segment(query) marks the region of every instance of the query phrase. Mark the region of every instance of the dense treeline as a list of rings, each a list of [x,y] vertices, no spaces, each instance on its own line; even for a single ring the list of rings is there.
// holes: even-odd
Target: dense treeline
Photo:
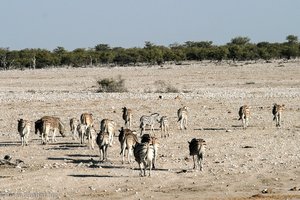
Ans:
[[[238,61],[245,60],[253,60],[262,59],[266,60],[273,59],[292,59],[300,56],[300,45],[298,41],[298,37],[293,35],[288,35],[286,38],[287,42],[279,43],[260,42],[256,44],[250,42],[249,37],[239,37],[233,38],[230,42],[225,45],[215,45],[210,41],[202,41],[198,42],[188,41],[183,44],[172,44],[168,47],[156,45],[150,42],[145,42],[144,48],[124,48],[118,47],[112,48],[107,44],[99,44],[92,48],[87,49],[79,48],[72,51],[68,51],[62,47],[58,47],[51,51],[44,49],[32,49],[14,50],[10,51],[9,48],[0,48],[0,69],[13,69],[36,68],[71,66],[76,67],[89,66],[113,65],[136,65],[142,63],[153,65],[154,64],[162,65],[163,63],[172,61],[178,63],[185,61],[196,60],[194,61],[209,60],[217,61],[228,60],[234,60]]]

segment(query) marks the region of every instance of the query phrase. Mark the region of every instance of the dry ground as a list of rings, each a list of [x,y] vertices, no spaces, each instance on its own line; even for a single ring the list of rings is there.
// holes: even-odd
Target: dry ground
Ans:
[[[7,154],[12,155],[12,160],[20,159],[25,162],[18,167],[0,166],[0,199],[148,199],[300,199],[300,103],[300,61],[281,63],[274,61],[270,63],[242,63],[230,64],[224,63],[216,64],[205,62],[180,66],[170,65],[162,67],[134,67],[51,69],[17,71],[0,71],[0,158]],[[157,168],[150,177],[140,177],[136,162],[121,164],[120,146],[116,136],[113,144],[109,149],[109,162],[98,163],[99,152],[97,148],[93,150],[72,140],[68,126],[69,118],[78,117],[84,112],[92,112],[97,120],[97,130],[101,119],[108,118],[115,120],[120,128],[124,123],[121,116],[121,109],[124,105],[134,110],[134,129],[138,130],[140,116],[154,112],[169,116],[172,135],[168,138],[161,138]],[[65,138],[59,137],[57,144],[41,145],[40,137],[31,132],[29,146],[21,148],[16,126],[18,118],[26,118],[33,122],[46,114],[58,116],[65,122],[69,136]],[[194,137],[206,139],[207,145],[203,172],[192,170],[193,163],[188,151],[188,142]],[[113,94],[95,93],[97,80],[120,76],[124,79],[129,92]],[[176,113],[178,108],[186,104],[190,108],[188,130],[179,132]],[[243,130],[237,115],[239,107],[244,104],[251,104],[252,110],[249,129]],[[281,128],[276,128],[272,118],[271,110],[273,103],[282,103],[286,105],[283,117],[283,124]],[[158,94],[148,92],[157,90],[155,81],[162,81],[179,89],[181,93]],[[155,133],[159,138],[160,134],[157,124]],[[164,99],[157,99],[160,94]],[[296,191],[289,190],[296,186]],[[181,99],[174,99],[177,95]],[[264,189],[268,194],[263,194]]]

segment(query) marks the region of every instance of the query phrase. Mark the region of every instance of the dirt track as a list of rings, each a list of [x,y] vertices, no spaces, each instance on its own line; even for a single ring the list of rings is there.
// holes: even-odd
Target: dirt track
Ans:
[[[0,71],[0,106],[1,110],[0,121],[0,159],[9,154],[13,159],[20,159],[25,162],[18,167],[0,166],[0,199],[55,199],[59,198],[64,199],[174,199],[243,199],[258,194],[258,199],[268,196],[272,199],[300,199],[300,103],[300,61],[281,63],[274,61],[270,63],[258,63],[216,64],[205,62],[181,66],[170,65],[162,67],[130,67],[57,69],[14,71]],[[157,169],[152,173],[152,177],[140,177],[137,162],[121,164],[120,147],[117,137],[114,138],[114,146],[109,148],[109,162],[98,163],[99,150],[93,150],[72,140],[68,126],[69,118],[78,117],[84,112],[92,112],[98,121],[96,127],[99,131],[99,121],[104,118],[116,120],[119,129],[123,124],[121,109],[124,105],[134,110],[134,129],[138,130],[140,116],[155,112],[169,116],[172,136],[160,139],[160,145]],[[40,137],[31,132],[29,146],[22,148],[17,131],[17,118],[27,118],[33,122],[46,114],[58,116],[65,122],[69,136],[65,138],[59,137],[57,144],[41,145]],[[188,151],[188,142],[194,137],[206,139],[207,149],[204,162],[204,172],[192,171],[193,163]],[[120,74],[124,80],[129,93],[95,93],[97,80],[113,77],[117,78]],[[251,107],[250,127],[243,131],[237,114],[239,106],[248,103]],[[183,105],[190,107],[189,118],[188,131],[179,131],[176,112]],[[286,104],[286,109],[283,114],[283,124],[281,128],[276,128],[272,116],[271,110],[273,103]],[[176,88],[182,92],[161,94],[150,92],[158,89],[154,81],[162,81]],[[161,136],[156,124],[155,136]],[[295,186],[297,191],[289,190]],[[261,194],[266,188],[268,193]],[[160,94],[163,98],[159,99]]]

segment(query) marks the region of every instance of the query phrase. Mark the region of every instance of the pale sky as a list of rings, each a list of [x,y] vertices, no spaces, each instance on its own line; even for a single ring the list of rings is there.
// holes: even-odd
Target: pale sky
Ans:
[[[233,38],[238,36],[249,37],[253,43],[265,41],[270,42],[285,42],[287,35],[296,35],[300,40],[300,0],[181,0],[0,0],[0,18],[1,22],[0,37],[0,48],[9,47],[10,50],[18,50],[28,48],[39,48],[52,50],[59,46],[72,50],[79,48],[92,48],[99,44],[108,44],[112,47],[143,47],[146,40],[155,44],[167,46],[174,43],[182,44],[187,41],[211,41],[215,44],[220,45],[226,44]]]

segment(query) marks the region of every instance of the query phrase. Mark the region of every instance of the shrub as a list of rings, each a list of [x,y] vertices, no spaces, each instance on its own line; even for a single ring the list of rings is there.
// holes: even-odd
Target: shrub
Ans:
[[[125,86],[125,80],[120,77],[122,76],[119,76],[117,80],[116,80],[112,78],[107,78],[97,81],[99,88],[97,91],[98,92],[106,92],[110,93],[117,92],[126,92],[128,91]]]
[[[178,93],[179,91],[178,89],[171,85],[164,82],[165,81],[158,80],[160,81],[155,81],[155,83],[153,84],[155,84],[157,88],[156,93]]]

